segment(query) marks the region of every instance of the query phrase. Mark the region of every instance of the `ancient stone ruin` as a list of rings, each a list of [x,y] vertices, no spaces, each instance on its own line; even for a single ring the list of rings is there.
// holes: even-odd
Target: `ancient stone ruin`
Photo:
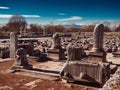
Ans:
[[[104,28],[104,25],[103,24],[99,24],[95,26],[93,34],[94,42],[93,46],[92,51],[89,52],[89,60],[93,62],[106,62],[106,53],[103,48],[103,34],[104,30],[103,32]]]
[[[13,58],[14,59],[16,55],[15,56],[16,52],[15,54],[17,47],[17,35],[13,32],[11,32],[10,35],[10,58]]]
[[[43,73],[45,72],[49,73],[54,72],[47,70],[40,70],[41,66],[38,68],[32,68],[32,64],[31,66],[28,62],[27,55],[32,55],[32,58],[40,57],[41,61],[48,60],[49,57],[51,60],[55,61],[59,61],[64,60],[61,62],[56,62],[58,63],[65,63],[60,66],[64,65],[63,66],[63,68],[58,71],[55,72],[59,73],[60,79],[65,79],[68,81],[77,81],[86,82],[94,84],[98,84],[102,87],[103,85],[103,90],[107,90],[107,88],[113,90],[119,87],[119,74],[118,76],[119,71],[117,71],[117,74],[113,75],[114,76],[110,78],[111,75],[114,74],[117,69],[117,65],[113,64],[111,63],[113,62],[107,62],[106,57],[106,53],[103,47],[103,39],[105,38],[103,34],[104,26],[103,24],[99,24],[95,26],[93,34],[88,38],[84,36],[82,37],[84,38],[67,38],[65,41],[65,38],[61,44],[61,38],[58,33],[55,33],[52,38],[52,44],[51,48],[46,39],[46,41],[42,41],[42,40],[38,42],[38,40],[35,44],[29,40],[17,40],[17,37],[15,33],[11,33],[10,36],[11,36],[10,41],[10,56],[13,60],[14,58],[14,63],[11,69],[14,72],[24,69],[25,72],[26,71],[30,71],[30,70],[25,70],[26,69],[31,69],[31,72],[32,72],[33,69],[36,73],[38,71]],[[67,60],[66,63],[63,62],[65,61],[65,53],[63,52],[67,52],[66,53]],[[30,44],[25,42],[29,42],[30,41],[31,42]],[[111,51],[114,52],[112,51],[116,52],[116,50]],[[45,58],[47,56],[48,54],[48,58]],[[37,67],[39,66],[37,62]],[[91,38],[92,36],[93,40]],[[88,50],[92,49],[91,50],[91,51]],[[92,46],[93,43],[93,48]],[[115,45],[118,46],[120,45]],[[64,46],[64,50],[63,48]],[[115,79],[114,77],[115,75]]]
[[[109,79],[110,75],[110,64],[108,63],[94,63],[82,61],[67,61],[64,67],[61,71],[60,74],[61,78],[66,79],[67,81],[71,80],[72,81],[81,81],[93,83],[98,84],[102,85],[101,86]]]
[[[76,59],[75,48],[77,48],[77,47],[76,45],[74,48],[72,43],[68,45],[67,52],[68,54],[67,61],[60,73],[61,78],[63,78],[67,80],[79,81],[83,81],[92,83],[96,83],[100,84],[100,86],[104,85],[104,84],[110,77],[111,70],[110,69],[110,63],[107,63],[106,60],[106,54],[103,48],[103,31],[104,27],[103,24],[98,24],[100,25],[96,25],[96,27],[94,29],[94,34],[93,32],[94,39],[95,41],[93,46],[92,51],[90,51],[88,56],[88,60],[84,59],[80,60],[74,60]],[[81,54],[83,53],[79,52],[79,48],[78,47],[78,52],[77,52],[78,54],[76,55],[83,55]]]
[[[78,45],[77,45],[73,43],[69,43],[67,47],[66,46],[67,52],[67,59],[70,60],[81,60],[82,59],[83,49],[83,48]]]
[[[25,49],[21,48],[19,48],[18,50],[17,48],[15,60],[13,65],[11,69],[13,70],[20,69],[32,69],[32,65],[28,64],[28,59],[27,61],[26,53]]]
[[[95,26],[93,34],[94,42],[93,47],[93,51],[97,51],[95,52],[99,51],[103,51],[103,36],[104,38],[103,34],[104,30],[103,32],[104,28],[104,25],[103,24],[99,24]]]
[[[61,44],[61,40],[58,33],[54,33],[56,34],[53,34],[53,39],[51,48],[47,50],[48,56],[49,58],[55,61],[64,60],[65,59],[64,50],[63,48],[62,50]]]
[[[51,49],[60,49],[61,47],[61,40],[58,33],[54,33],[56,34],[53,34],[52,40],[53,38],[52,43]]]

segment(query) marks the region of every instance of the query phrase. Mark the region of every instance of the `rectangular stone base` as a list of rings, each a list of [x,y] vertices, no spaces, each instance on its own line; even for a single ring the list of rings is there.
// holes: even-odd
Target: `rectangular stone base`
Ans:
[[[89,58],[89,61],[92,62],[106,62],[106,52],[89,52],[89,56],[88,54]]]
[[[77,81],[81,81],[93,83],[97,83],[102,85],[103,84],[107,81],[105,80],[108,80],[110,76],[110,64],[108,63],[101,63],[103,62],[99,63],[98,62],[94,63],[92,62],[76,61],[69,61],[68,65],[67,63],[66,65],[62,71],[60,72],[62,72],[61,76],[65,78],[75,79],[73,80]],[[66,73],[69,74],[67,77]],[[70,77],[68,76],[70,75]]]
[[[48,57],[53,60],[55,61],[64,60],[65,58],[64,50],[62,49],[48,49],[47,54],[48,52]]]

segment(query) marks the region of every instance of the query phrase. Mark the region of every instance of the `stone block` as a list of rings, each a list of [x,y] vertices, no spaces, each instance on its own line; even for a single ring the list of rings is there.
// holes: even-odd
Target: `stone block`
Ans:
[[[110,64],[108,63],[94,63],[79,61],[70,61],[65,65],[60,74],[61,76],[61,78],[65,78],[66,80],[66,77],[69,81],[69,79],[72,80],[77,81],[81,81],[93,83],[97,83],[101,85],[103,85],[110,77]]]
[[[62,49],[48,49],[47,54],[48,54],[48,58],[52,59],[54,61],[64,60],[65,58],[64,50]]]
[[[89,61],[92,62],[106,62],[106,52],[89,52],[88,57],[89,55]]]

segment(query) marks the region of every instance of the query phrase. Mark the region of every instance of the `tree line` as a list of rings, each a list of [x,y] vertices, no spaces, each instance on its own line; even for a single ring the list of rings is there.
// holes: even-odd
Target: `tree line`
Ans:
[[[62,25],[44,25],[44,28],[42,25],[34,24],[30,24],[28,28],[27,26],[28,26],[25,22],[18,24],[18,22],[13,22],[15,23],[9,23],[5,25],[0,27],[0,35],[9,35],[11,31],[12,32],[16,32],[19,36],[21,30],[23,31],[25,30],[27,34],[36,33],[43,35],[45,31],[45,33],[46,35],[51,34],[51,35],[56,32],[63,33],[69,33],[84,32],[93,32],[95,25],[85,25],[78,28],[79,27],[72,26],[66,27]],[[111,28],[106,25],[105,26],[104,31],[107,32],[120,32],[120,25],[119,25],[115,27],[115,26],[112,28]]]

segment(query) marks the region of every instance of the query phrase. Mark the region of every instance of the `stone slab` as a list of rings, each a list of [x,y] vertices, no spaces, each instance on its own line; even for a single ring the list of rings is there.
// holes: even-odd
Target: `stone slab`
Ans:
[[[62,49],[48,49],[47,54],[48,52],[48,57],[54,61],[64,60],[65,58],[64,50]]]
[[[89,61],[92,62],[106,62],[106,52],[89,52],[88,57],[89,55]]]

